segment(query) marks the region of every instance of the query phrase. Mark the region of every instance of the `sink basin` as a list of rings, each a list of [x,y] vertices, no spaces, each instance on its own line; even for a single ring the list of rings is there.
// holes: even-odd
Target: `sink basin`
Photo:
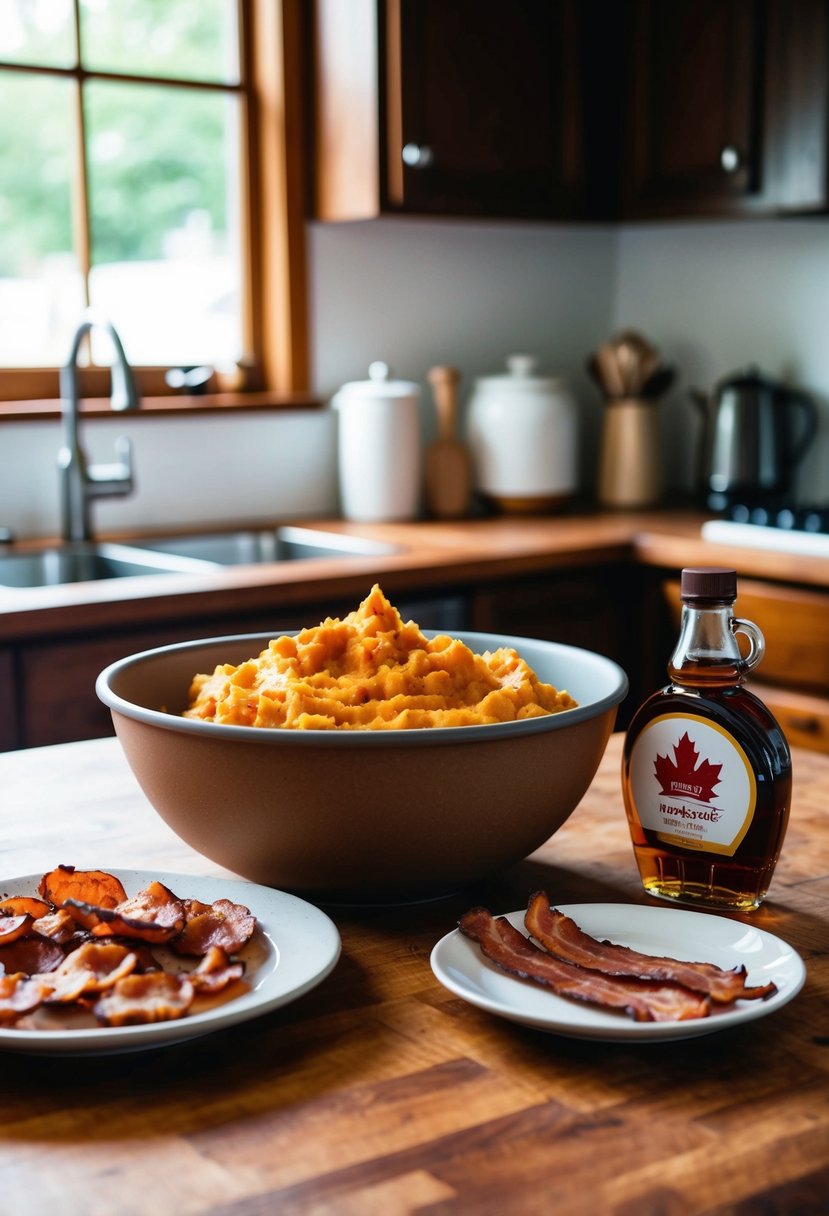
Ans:
[[[396,546],[350,535],[296,526],[284,526],[276,529],[191,534],[155,539],[131,540],[132,547],[154,553],[185,557],[225,565],[240,565],[317,558],[331,558],[347,556],[382,556],[400,551]]]
[[[191,573],[215,570],[215,564],[184,558],[180,559],[159,553],[138,550],[129,546],[107,543],[67,542],[59,547],[21,552],[0,553],[0,587],[29,588],[169,572]]]
[[[396,546],[363,538],[300,527],[285,527],[276,529],[184,534],[174,537],[144,538],[125,544],[82,542],[67,542],[59,547],[21,552],[0,553],[0,587],[30,588],[161,573],[214,573],[221,567],[293,560],[350,556],[375,557],[400,551]]]

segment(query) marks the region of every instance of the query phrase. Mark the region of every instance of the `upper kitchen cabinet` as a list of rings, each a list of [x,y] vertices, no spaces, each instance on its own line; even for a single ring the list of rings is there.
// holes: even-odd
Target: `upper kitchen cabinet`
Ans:
[[[584,156],[587,137],[604,142],[613,120],[597,128],[597,95],[589,85],[610,36],[589,29],[592,0],[398,0],[315,0],[313,67],[316,142],[314,194],[316,217],[326,220],[364,219],[384,214],[566,218],[585,216],[595,190]]]
[[[314,0],[312,75],[315,118],[314,215],[323,220],[363,219],[392,214],[519,218],[624,220],[824,213],[829,212],[829,0]]]
[[[717,216],[821,212],[827,208],[827,151],[829,144],[829,23],[825,0],[631,0],[627,39],[622,218]]]

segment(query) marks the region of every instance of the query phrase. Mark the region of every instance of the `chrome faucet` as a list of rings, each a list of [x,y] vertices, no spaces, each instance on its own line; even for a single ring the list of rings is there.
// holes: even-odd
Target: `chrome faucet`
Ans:
[[[88,311],[84,316],[73,338],[69,359],[60,372],[60,390],[62,402],[63,445],[58,456],[61,496],[62,535],[65,540],[88,540],[92,538],[90,503],[93,498],[128,495],[133,489],[132,445],[129,439],[121,435],[115,445],[116,462],[111,464],[89,464],[79,441],[79,408],[78,355],[83,338],[94,328],[101,328],[108,333],[115,351],[115,358],[111,368],[111,408],[118,412],[138,409],[139,401],[132,372],[117,332],[109,321]]]

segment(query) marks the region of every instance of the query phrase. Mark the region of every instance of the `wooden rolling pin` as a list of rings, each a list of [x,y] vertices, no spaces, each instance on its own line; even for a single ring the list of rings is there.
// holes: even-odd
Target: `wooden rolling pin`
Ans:
[[[464,516],[468,512],[471,490],[471,462],[467,447],[457,436],[457,390],[461,375],[456,368],[444,365],[432,367],[427,376],[433,392],[438,424],[438,436],[427,449],[425,468],[425,496],[428,513],[436,518],[456,518]]]

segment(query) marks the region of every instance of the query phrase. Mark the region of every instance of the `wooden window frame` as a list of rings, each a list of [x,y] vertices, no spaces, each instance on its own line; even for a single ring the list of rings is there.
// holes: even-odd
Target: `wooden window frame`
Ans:
[[[219,392],[195,397],[175,396],[164,380],[167,367],[135,367],[143,411],[203,412],[218,408],[302,407],[316,403],[308,391],[308,336],[305,237],[305,6],[302,0],[238,0],[243,85],[237,91],[245,108],[243,155],[247,160],[248,202],[242,236],[242,254],[248,279],[243,327],[255,356],[252,366],[240,367],[237,376],[218,382]],[[0,421],[52,417],[59,411],[59,368],[0,368]],[[109,380],[109,368],[90,367],[82,371],[82,392],[93,412],[106,408]]]

